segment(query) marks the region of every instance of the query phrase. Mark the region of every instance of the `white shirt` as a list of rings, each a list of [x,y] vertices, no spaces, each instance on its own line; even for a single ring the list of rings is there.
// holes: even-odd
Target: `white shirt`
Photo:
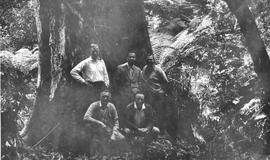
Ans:
[[[84,80],[87,81],[94,82],[103,81],[107,87],[108,85],[109,87],[109,79],[105,63],[104,62],[102,59],[98,59],[95,61],[90,57],[77,64],[70,72],[72,76],[72,77],[79,81],[84,82]],[[80,76],[79,72],[80,74],[81,72],[82,76]]]
[[[140,126],[141,124],[145,119],[145,113],[144,112],[145,106],[143,103],[142,106],[141,110],[138,109],[135,101],[134,103],[134,108],[136,109],[135,118],[135,122],[137,126]]]

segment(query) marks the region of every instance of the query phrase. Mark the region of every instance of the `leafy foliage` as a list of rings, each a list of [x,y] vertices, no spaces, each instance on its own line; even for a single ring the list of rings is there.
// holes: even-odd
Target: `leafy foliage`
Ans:
[[[188,74],[190,78],[190,91],[199,101],[199,105],[191,108],[195,110],[199,106],[199,113],[197,113],[197,121],[191,121],[185,118],[185,123],[189,122],[193,129],[193,135],[201,142],[192,144],[200,146],[201,153],[207,159],[211,158],[218,159],[244,159],[248,157],[257,157],[257,154],[262,152],[263,140],[262,132],[266,116],[261,113],[262,107],[258,102],[256,111],[249,113],[245,113],[241,112],[241,108],[245,106],[255,99],[260,97],[260,90],[257,79],[250,56],[243,44],[244,42],[236,21],[234,17],[229,11],[224,2],[220,1],[209,1],[205,6],[206,10],[211,11],[199,16],[193,15],[194,17],[190,22],[188,28],[184,30],[167,42],[164,50],[156,52],[160,63],[166,70],[169,75],[180,81],[184,79],[182,75]],[[264,12],[257,13],[260,28],[262,32],[262,37],[266,38],[267,47],[269,48],[266,29],[262,27],[267,23],[260,18],[267,17],[267,10],[262,11]],[[254,2],[253,7],[259,5],[269,3],[265,1]],[[162,32],[162,30],[154,30],[153,35]],[[251,110],[254,105],[250,105],[247,110]],[[185,109],[181,107],[184,111],[180,114],[186,114]],[[179,73],[178,76],[173,73]],[[182,17],[180,16],[174,18]]]
[[[34,0],[28,1],[30,0],[15,0],[9,1],[5,0],[0,2],[0,10],[1,14],[0,19],[0,50],[6,49],[14,51],[22,47],[23,45],[32,46],[32,44],[37,42],[37,35],[35,19],[34,12],[36,6],[35,5]]]
[[[19,132],[24,128],[25,122],[23,118],[29,118],[30,114],[29,110],[33,104],[33,98],[35,91],[35,86],[36,80],[35,75],[37,68],[33,70],[26,73],[21,71],[17,68],[18,64],[17,63],[15,67],[13,62],[16,62],[16,56],[9,52],[0,52],[1,62],[1,107],[1,142],[2,158],[6,159],[11,156],[16,155],[18,147],[22,147],[22,140],[20,136],[19,137]],[[26,66],[30,64],[24,63],[21,59],[21,65]],[[24,62],[27,62],[27,58],[23,57]]]

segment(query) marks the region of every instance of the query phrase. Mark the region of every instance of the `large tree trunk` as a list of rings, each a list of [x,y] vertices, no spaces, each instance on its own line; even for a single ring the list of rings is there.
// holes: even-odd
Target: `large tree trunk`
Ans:
[[[256,72],[260,81],[263,92],[262,94],[264,109],[265,114],[270,118],[270,60],[266,50],[266,48],[262,39],[261,39],[259,31],[255,22],[255,20],[251,12],[248,7],[248,1],[244,0],[225,0],[229,7],[236,17],[239,23],[240,28],[246,40],[246,44],[249,52],[252,58],[254,65],[255,72]],[[266,138],[268,145],[270,145],[270,135],[269,132]],[[267,126],[270,123],[266,123]]]
[[[86,132],[82,121],[83,115],[87,108],[93,100],[90,92],[72,79],[69,73],[72,68],[81,61],[89,56],[89,47],[90,43],[99,43],[110,77],[112,81],[115,67],[125,61],[128,51],[133,51],[137,53],[138,66],[142,67],[146,54],[152,54],[152,51],[148,34],[147,27],[142,0],[44,0],[40,0],[39,19],[41,24],[40,33],[40,82],[37,91],[37,95],[34,108],[34,111],[29,124],[28,137],[28,144],[34,145],[40,142],[50,142],[53,146],[75,151],[88,151],[90,142],[86,140],[92,135]]]

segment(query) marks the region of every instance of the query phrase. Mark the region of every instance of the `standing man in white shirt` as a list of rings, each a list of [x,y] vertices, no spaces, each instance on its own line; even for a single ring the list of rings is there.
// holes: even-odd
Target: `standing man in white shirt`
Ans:
[[[100,56],[99,50],[99,46],[96,44],[91,44],[91,51],[90,49],[91,54],[88,58],[82,61],[73,68],[70,73],[72,77],[82,84],[91,87],[95,93],[96,98],[98,98],[99,93],[110,85],[109,78],[107,71],[106,66],[103,60]]]

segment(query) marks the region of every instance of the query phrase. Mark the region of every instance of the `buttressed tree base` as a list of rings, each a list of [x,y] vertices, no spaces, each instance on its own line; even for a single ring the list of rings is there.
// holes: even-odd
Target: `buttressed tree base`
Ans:
[[[87,151],[91,145],[91,132],[86,132],[83,120],[83,115],[90,104],[94,100],[91,91],[71,78],[70,71],[73,67],[81,61],[89,56],[89,49],[90,43],[95,43],[99,44],[102,56],[106,64],[111,80],[112,80],[116,66],[124,62],[129,51],[137,52],[138,66],[142,67],[146,54],[152,54],[152,51],[147,29],[147,24],[144,13],[143,4],[142,0],[57,0],[40,0],[40,6],[37,20],[39,45],[40,50],[39,61],[39,75],[37,92],[33,114],[30,120],[27,135],[27,140],[28,144],[33,146],[40,142],[52,145],[57,148],[64,148],[68,150],[82,152]],[[114,84],[112,83],[112,89]]]

